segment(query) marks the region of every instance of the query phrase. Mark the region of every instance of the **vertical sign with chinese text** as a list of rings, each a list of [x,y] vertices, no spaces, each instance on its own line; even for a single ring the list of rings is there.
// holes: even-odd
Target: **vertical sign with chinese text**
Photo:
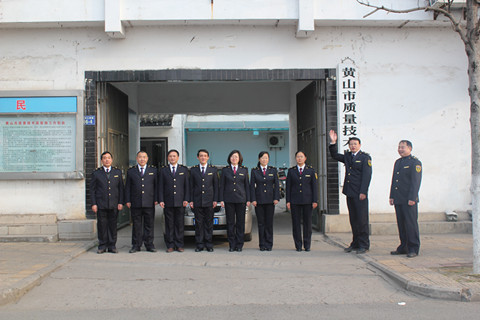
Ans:
[[[338,146],[338,150],[341,154],[344,150],[348,150],[348,140],[352,137],[359,137],[358,119],[358,115],[357,113],[359,109],[358,98],[359,79],[358,68],[352,63],[342,63],[338,65],[337,72],[337,94],[338,108],[337,117],[338,138],[337,142]],[[339,179],[340,183],[343,183],[344,171],[344,166],[341,166]]]

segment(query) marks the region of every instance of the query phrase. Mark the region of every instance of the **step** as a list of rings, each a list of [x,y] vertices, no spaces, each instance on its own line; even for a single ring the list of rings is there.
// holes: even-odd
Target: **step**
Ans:
[[[48,235],[0,235],[0,242],[54,242],[58,241],[58,234],[52,234]]]
[[[15,223],[17,224],[0,225],[0,236],[12,236],[35,235],[58,235],[58,230],[56,223],[52,224],[21,224]]]
[[[0,226],[7,225],[14,225],[35,224],[56,224],[57,220],[56,214],[0,214]]]
[[[470,215],[466,212],[457,212],[457,216],[458,220],[456,222],[446,221],[446,215],[444,212],[436,213],[429,213],[421,212],[419,215],[419,225],[427,224],[419,229],[425,228],[425,232],[430,233],[437,233],[435,230],[438,229],[438,233],[443,233],[447,230],[452,230],[447,232],[449,233],[457,231],[461,233],[469,233],[471,229],[471,222]],[[397,234],[396,218],[395,213],[383,213],[379,214],[369,214],[369,221],[371,226],[372,234]],[[325,233],[340,233],[351,232],[348,214],[340,214],[338,215],[322,215],[322,231]],[[456,224],[459,226],[454,226],[454,225],[446,227],[431,225],[431,223],[439,223]]]
[[[419,230],[420,234],[440,234],[457,233],[472,234],[472,222],[468,221],[446,222],[448,221],[438,221],[434,222],[419,222]],[[389,235],[398,234],[398,228],[396,223],[370,223],[370,235]]]

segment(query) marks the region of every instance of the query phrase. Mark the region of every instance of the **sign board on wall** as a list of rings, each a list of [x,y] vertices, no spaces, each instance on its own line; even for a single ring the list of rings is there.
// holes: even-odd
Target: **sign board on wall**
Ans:
[[[352,137],[359,137],[359,132],[358,128],[359,120],[357,113],[359,109],[358,98],[359,79],[358,68],[352,63],[342,63],[337,67],[337,94],[338,108],[337,112],[338,120],[337,126],[338,130],[337,134],[338,138],[337,143],[339,152],[342,153],[348,149],[348,140]],[[345,174],[345,167],[339,163],[340,168],[339,173],[340,188],[343,183]]]
[[[77,170],[76,156],[77,118],[77,96],[73,97],[0,97],[0,172],[7,173],[56,173],[73,172]]]

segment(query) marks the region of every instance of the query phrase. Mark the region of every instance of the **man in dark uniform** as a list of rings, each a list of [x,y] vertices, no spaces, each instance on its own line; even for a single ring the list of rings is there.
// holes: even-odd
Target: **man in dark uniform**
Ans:
[[[164,237],[166,246],[169,253],[176,249],[179,253],[184,251],[184,220],[185,208],[188,204],[190,188],[189,185],[188,168],[178,164],[179,154],[178,150],[169,150],[167,157],[169,165],[165,166],[159,170],[159,198],[160,206],[164,208],[165,226],[165,233]]]
[[[157,169],[151,166],[147,166],[148,158],[147,152],[139,151],[136,158],[138,164],[132,167],[127,171],[127,175],[125,193],[126,203],[127,207],[131,208],[131,212],[133,223],[132,237],[134,244],[129,252],[134,253],[141,250],[142,242],[144,243],[147,251],[152,252],[156,252],[154,244],[154,231],[155,205],[158,204],[157,197],[158,196],[157,189]]]
[[[350,151],[343,154],[338,153],[337,140],[337,134],[331,129],[329,133],[331,142],[329,148],[332,158],[345,164],[345,178],[343,188],[343,192],[347,197],[347,205],[349,212],[349,218],[353,236],[353,240],[348,248],[343,249],[346,253],[356,250],[357,254],[362,254],[369,250],[370,243],[369,238],[368,190],[371,179],[372,171],[372,164],[370,155],[361,151],[361,140],[355,137],[349,139],[348,143]]]
[[[101,160],[102,166],[93,172],[90,184],[90,193],[93,212],[97,214],[97,228],[99,244],[97,253],[102,254],[107,250],[113,253],[118,253],[116,248],[117,234],[117,224],[118,212],[123,209],[124,199],[124,189],[122,173],[119,169],[112,167],[113,157],[110,152],[106,151],[101,156]]]
[[[411,153],[413,147],[411,142],[407,140],[401,140],[398,147],[398,152],[401,157],[395,161],[389,200],[390,205],[394,205],[396,214],[400,243],[396,250],[391,252],[392,255],[396,255],[407,254],[407,257],[412,258],[417,256],[419,252],[420,243],[418,223],[418,205],[419,199],[418,195],[420,187],[422,175],[422,163],[415,157]]]
[[[190,205],[195,215],[195,231],[196,247],[195,252],[199,252],[204,250],[205,247],[208,252],[213,252],[213,229],[214,209],[217,205],[218,195],[218,177],[217,168],[208,164],[209,152],[204,149],[200,149],[196,154],[200,164],[191,168],[190,173],[190,184],[191,188],[190,197]]]

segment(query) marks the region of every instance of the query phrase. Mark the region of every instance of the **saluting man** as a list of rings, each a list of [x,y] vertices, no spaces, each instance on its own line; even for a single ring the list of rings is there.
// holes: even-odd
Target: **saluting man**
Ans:
[[[217,168],[208,164],[209,156],[209,152],[204,149],[200,149],[197,153],[197,158],[200,164],[195,166],[190,169],[190,184],[191,188],[190,197],[190,205],[195,215],[195,233],[196,247],[195,252],[202,252],[205,247],[208,252],[213,252],[213,229],[214,209],[217,205],[218,195],[218,177]]]
[[[395,207],[400,244],[395,251],[391,251],[391,255],[399,255],[406,254],[409,259],[417,256],[419,252],[420,243],[418,223],[418,205],[419,199],[418,195],[420,187],[422,175],[422,162],[411,154],[413,146],[411,142],[407,140],[401,140],[398,146],[398,152],[401,158],[397,159],[395,163],[391,186],[389,203]]]
[[[177,150],[171,149],[168,153],[167,157],[169,165],[162,167],[159,172],[159,198],[160,206],[164,208],[165,226],[165,233],[164,238],[168,253],[172,252],[176,249],[179,253],[184,251],[184,220],[185,208],[188,204],[190,188],[189,186],[188,167],[178,164],[179,154]]]
[[[120,169],[112,167],[113,157],[110,152],[106,151],[101,154],[102,167],[100,167],[93,172],[90,184],[90,193],[93,212],[97,214],[97,230],[99,243],[97,253],[101,254],[105,252],[119,253],[116,248],[117,234],[117,224],[118,212],[123,209],[124,199],[124,189],[122,173]]]
[[[134,253],[141,250],[142,242],[144,243],[147,251],[152,252],[156,252],[154,244],[154,229],[155,207],[158,203],[157,198],[157,169],[152,166],[147,166],[148,158],[147,152],[139,151],[136,158],[138,164],[128,169],[127,174],[125,193],[126,203],[127,207],[131,208],[131,213],[133,222],[132,237],[133,246],[129,252]]]
[[[369,240],[369,221],[368,198],[368,190],[372,174],[372,164],[370,155],[360,150],[361,148],[361,142],[359,138],[353,137],[348,140],[349,151],[342,154],[338,153],[337,140],[337,134],[331,129],[329,133],[331,142],[329,148],[332,158],[345,164],[345,176],[343,188],[343,193],[347,198],[347,205],[349,212],[349,218],[353,236],[350,246],[344,249],[345,253],[355,250],[357,254],[362,254],[369,250],[370,243]]]

